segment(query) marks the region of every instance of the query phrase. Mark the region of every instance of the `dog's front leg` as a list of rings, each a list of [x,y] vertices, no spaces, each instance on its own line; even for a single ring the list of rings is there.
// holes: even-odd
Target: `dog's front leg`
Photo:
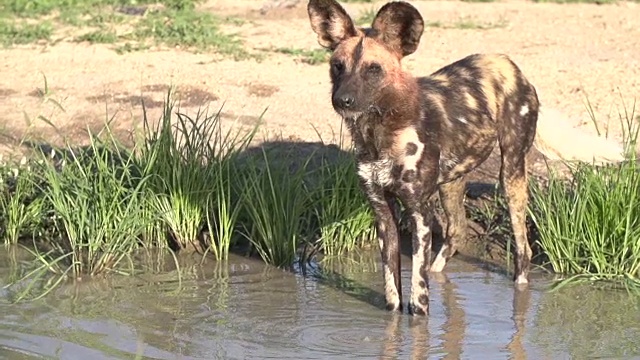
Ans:
[[[412,242],[413,252],[412,259],[411,294],[408,311],[413,315],[424,315],[428,314],[429,308],[429,269],[431,257],[432,239],[432,234],[433,208],[430,200],[425,203],[409,209],[412,219]]]
[[[365,192],[374,212],[376,230],[380,248],[383,267],[386,305],[386,310],[402,312],[401,264],[400,259],[399,238],[396,219],[394,210],[395,198],[380,187],[365,186]]]
[[[437,172],[427,169],[421,172],[421,177],[405,184],[399,193],[400,198],[412,218],[412,243],[413,251],[412,260],[411,293],[408,310],[411,315],[427,315],[429,311],[429,268],[431,259],[432,235],[432,224],[434,212],[433,205],[433,199],[436,187]]]

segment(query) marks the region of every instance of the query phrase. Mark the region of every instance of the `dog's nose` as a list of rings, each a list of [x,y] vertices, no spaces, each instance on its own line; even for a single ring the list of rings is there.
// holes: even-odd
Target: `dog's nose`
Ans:
[[[348,108],[353,105],[353,104],[355,101],[354,97],[350,96],[346,95],[348,96],[344,96],[340,97],[340,102],[342,107],[344,108]]]

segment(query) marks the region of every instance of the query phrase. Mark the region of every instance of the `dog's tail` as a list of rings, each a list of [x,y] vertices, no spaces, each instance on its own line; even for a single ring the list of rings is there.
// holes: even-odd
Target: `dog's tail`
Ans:
[[[591,163],[601,163],[601,164],[622,162],[625,159],[623,145],[612,139],[588,133],[579,129],[572,127],[569,120],[556,110],[545,108],[540,111],[538,119],[536,135],[534,145],[537,149],[550,160],[579,161]]]

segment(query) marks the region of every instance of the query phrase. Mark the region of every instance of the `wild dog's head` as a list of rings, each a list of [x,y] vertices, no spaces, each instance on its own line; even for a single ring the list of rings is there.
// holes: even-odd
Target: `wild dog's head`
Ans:
[[[308,11],[312,29],[318,36],[319,44],[333,52],[330,62],[330,75],[333,87],[332,92],[332,104],[337,113],[346,118],[357,118],[364,113],[389,111],[406,92],[401,88],[405,85],[407,75],[402,71],[400,60],[417,49],[424,27],[424,22],[417,9],[408,3],[399,1],[387,3],[379,10],[370,28],[356,28],[351,18],[335,0],[309,0]]]

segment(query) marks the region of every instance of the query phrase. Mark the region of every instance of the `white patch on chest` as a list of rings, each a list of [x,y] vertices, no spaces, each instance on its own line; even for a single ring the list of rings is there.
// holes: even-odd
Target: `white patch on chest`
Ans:
[[[358,165],[358,175],[365,181],[368,186],[375,184],[384,187],[391,185],[393,182],[392,172],[393,162],[389,158],[384,158],[379,160],[368,162],[363,162]]]
[[[522,116],[525,116],[529,111],[529,107],[526,105],[522,106],[522,107],[520,111],[520,115]]]

